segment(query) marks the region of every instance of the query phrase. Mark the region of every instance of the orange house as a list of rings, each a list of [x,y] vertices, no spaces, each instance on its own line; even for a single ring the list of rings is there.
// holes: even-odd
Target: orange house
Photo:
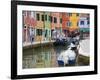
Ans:
[[[67,25],[68,20],[69,22],[69,17],[67,13],[62,13],[62,32],[66,33],[66,32],[69,28]]]
[[[51,34],[53,34],[54,30],[56,33],[56,35],[52,35],[52,38],[53,37],[57,36],[58,33],[61,33],[61,27],[62,29],[61,21],[62,23],[61,17],[62,17],[61,13],[56,12],[52,12],[51,15],[51,31],[52,29]]]
[[[61,27],[59,26],[60,24],[60,13],[56,12],[52,12],[51,15],[52,18],[51,23],[51,29],[55,29]]]

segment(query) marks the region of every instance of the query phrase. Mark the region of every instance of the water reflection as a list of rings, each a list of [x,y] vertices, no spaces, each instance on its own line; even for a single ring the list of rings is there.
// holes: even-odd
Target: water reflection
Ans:
[[[63,52],[67,50],[67,46],[58,46],[51,45],[47,46],[42,46],[34,48],[28,49],[24,49],[23,52],[23,67],[24,69],[29,68],[39,68],[54,67],[59,67],[57,60],[58,56]],[[79,55],[78,59],[77,60],[77,64],[76,62],[75,66],[84,66],[89,65],[90,61],[90,58],[88,57],[84,57],[86,56]],[[69,66],[68,64],[67,66]]]
[[[52,45],[48,46],[43,46],[35,48],[34,48],[23,50],[23,68],[37,68],[52,67],[58,67],[57,58],[62,51],[67,50],[67,46],[56,46],[56,47]]]

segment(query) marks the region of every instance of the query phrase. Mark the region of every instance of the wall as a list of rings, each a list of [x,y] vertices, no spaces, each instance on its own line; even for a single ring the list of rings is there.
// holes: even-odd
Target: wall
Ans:
[[[0,22],[1,20],[0,25],[0,80],[10,80],[10,71],[11,59],[10,46],[11,42],[10,44],[11,38],[11,33],[10,35],[11,29],[11,22],[10,7],[10,0],[1,0],[0,3]],[[97,75],[92,75],[78,76],[60,77],[50,78],[30,79],[24,79],[27,80],[100,80],[100,55],[98,51],[98,62],[99,60],[98,64],[99,70],[99,74]],[[35,0],[38,1],[43,1],[48,2],[48,1],[65,3],[66,2],[71,3],[86,4],[84,3],[89,4],[97,4],[99,5],[99,9],[98,14],[100,14],[100,6],[99,4],[100,2],[97,2],[100,0]],[[98,34],[100,34],[100,27],[98,27]],[[98,39],[99,42],[97,43],[100,44],[100,37]],[[100,15],[97,17],[99,17],[98,21],[100,21]],[[99,46],[98,44],[99,48],[98,50],[100,51],[100,45]],[[100,23],[97,25],[100,26]]]

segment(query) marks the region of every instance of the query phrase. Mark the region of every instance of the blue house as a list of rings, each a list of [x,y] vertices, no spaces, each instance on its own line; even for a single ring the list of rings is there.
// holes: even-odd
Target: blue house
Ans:
[[[80,16],[79,20],[78,25],[80,29],[80,31],[87,32],[89,32],[90,28],[89,30],[90,26],[89,15],[90,14],[80,14]]]

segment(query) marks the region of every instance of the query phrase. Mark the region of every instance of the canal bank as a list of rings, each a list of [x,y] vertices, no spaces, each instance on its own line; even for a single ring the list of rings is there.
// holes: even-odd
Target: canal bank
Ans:
[[[34,42],[30,43],[32,42],[24,43],[23,44],[23,49],[26,49],[38,47],[48,45],[54,45],[52,44],[56,41],[53,40],[51,41],[44,41],[38,42]]]

